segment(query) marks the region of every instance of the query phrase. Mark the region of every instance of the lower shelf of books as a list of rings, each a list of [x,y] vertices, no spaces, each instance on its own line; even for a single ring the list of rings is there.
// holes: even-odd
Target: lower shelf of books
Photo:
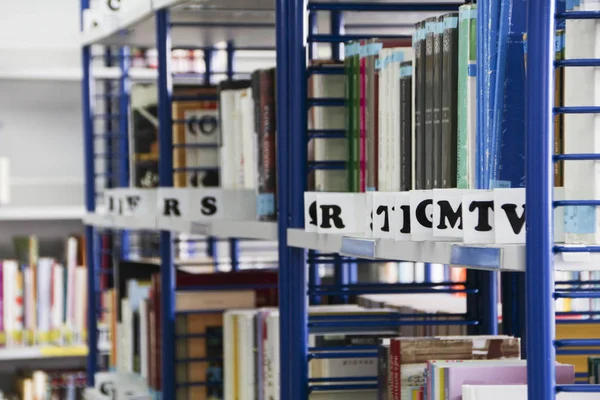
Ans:
[[[468,335],[477,322],[468,319],[465,294],[433,293],[426,294],[378,294],[349,296],[355,304],[323,304],[310,306],[308,310],[308,380],[310,399],[345,400],[359,399],[414,400],[466,399],[471,400],[526,399],[526,361],[522,360],[521,339],[506,335],[484,336]],[[114,333],[118,339],[111,346],[111,362],[116,374],[98,374],[95,388],[89,390],[88,399],[100,399],[101,382],[108,381],[105,385],[134,393],[141,399],[163,391],[161,360],[165,350],[175,354],[175,397],[161,397],[181,399],[281,399],[279,392],[280,362],[279,310],[275,306],[278,297],[275,289],[265,289],[265,284],[277,277],[275,272],[262,271],[261,289],[237,288],[176,291],[175,341],[171,350],[159,349],[160,324],[155,317],[161,313],[158,297],[158,277],[154,276],[148,293],[139,301],[124,296],[120,305],[121,320],[114,319]],[[593,357],[600,349],[592,347],[564,347],[557,351],[556,375],[558,384],[596,383],[600,357]],[[583,303],[559,301],[557,310],[570,315],[559,318],[556,333],[557,339],[593,339],[600,335],[597,323],[584,310]],[[232,274],[225,273],[209,283],[205,274],[202,279],[206,285],[221,285],[220,279],[231,280]],[[564,393],[558,399],[593,399],[588,394]],[[182,284],[194,281],[178,272],[177,281]],[[242,270],[240,280],[249,279]],[[596,310],[595,305],[588,304],[588,310]]]

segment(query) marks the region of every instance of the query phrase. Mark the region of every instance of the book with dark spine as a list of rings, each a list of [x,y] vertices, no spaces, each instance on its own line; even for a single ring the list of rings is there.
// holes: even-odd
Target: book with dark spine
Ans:
[[[443,51],[442,52],[444,27],[443,22],[443,17],[439,17],[433,25],[433,69],[432,98],[432,155],[432,188],[440,188],[442,183],[442,126],[442,99],[443,93],[442,72],[445,63]]]
[[[458,13],[450,13],[443,16],[443,57],[442,80],[442,110],[441,133],[442,141],[441,145],[442,151],[441,157],[442,179],[441,188],[455,188],[457,185],[457,156],[458,126],[458,100],[457,96],[458,90]]]
[[[425,55],[426,51],[425,34],[425,22],[422,21],[416,24],[413,45],[415,52],[415,60],[413,73],[414,79],[413,83],[414,89],[414,131],[415,153],[413,158],[414,170],[414,185],[416,190],[421,190],[425,189],[425,107]]]
[[[389,340],[383,339],[378,347],[378,381],[377,400],[389,400],[388,381],[388,371],[389,365],[388,361],[389,349]]]
[[[424,138],[425,156],[424,160],[425,174],[425,190],[433,189],[433,124],[434,98],[436,93],[434,84],[435,72],[434,41],[435,43],[435,29],[437,25],[437,17],[432,17],[425,20],[425,78],[424,94],[425,106],[425,120]]]
[[[413,61],[405,61],[400,64],[401,71],[400,74],[400,153],[401,157],[400,186],[400,191],[408,191],[412,189],[412,93],[413,65]]]
[[[259,102],[254,104],[260,108],[258,113],[259,119],[257,139],[258,143],[258,186],[257,210],[259,220],[266,221],[276,220],[277,209],[276,200],[277,173],[276,170],[276,117],[275,88],[275,68],[260,70],[258,77],[260,91]]]

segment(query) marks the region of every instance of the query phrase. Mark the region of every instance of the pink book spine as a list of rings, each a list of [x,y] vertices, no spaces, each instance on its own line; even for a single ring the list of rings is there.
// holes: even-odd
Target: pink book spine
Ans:
[[[4,298],[3,291],[3,265],[1,261],[0,262],[0,332],[4,332],[4,314],[3,316],[4,301],[3,296]]]
[[[367,78],[366,71],[366,58],[362,55],[360,59],[359,76],[360,92],[359,103],[360,133],[359,140],[360,138],[359,146],[360,150],[359,169],[359,186],[360,192],[366,192],[366,176],[367,154],[366,131],[367,131],[366,122],[366,110],[367,106],[366,89]],[[361,46],[366,46],[362,43],[361,41]]]

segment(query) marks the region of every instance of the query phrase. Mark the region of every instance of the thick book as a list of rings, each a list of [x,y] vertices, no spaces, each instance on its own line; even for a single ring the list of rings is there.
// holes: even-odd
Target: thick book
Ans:
[[[258,150],[257,154],[258,166],[257,175],[258,179],[257,186],[257,211],[259,220],[266,221],[271,221],[276,219],[277,213],[276,194],[277,182],[276,141],[277,123],[276,119],[275,82],[275,68],[259,70],[259,71],[253,75],[254,87],[258,87],[258,97],[255,101],[255,106],[258,110],[255,115],[258,120],[257,129],[257,146]]]
[[[219,118],[221,126],[221,133],[219,139],[219,162],[221,169],[220,187],[227,189],[241,189],[243,186],[244,167],[243,162],[242,116],[240,112],[240,103],[241,99],[240,92],[251,87],[251,80],[236,80],[234,81],[222,81],[217,88],[219,100]],[[252,125],[249,129],[255,129]]]
[[[360,93],[359,76],[359,68],[361,43],[357,41],[346,43],[345,48],[344,66],[347,78],[346,91],[346,132],[348,143],[347,169],[348,177],[348,192],[358,192],[360,176],[359,171],[359,134],[360,130],[359,123],[359,108],[358,101]]]
[[[445,66],[443,47],[444,33],[444,21],[442,15],[433,24],[433,73],[432,90],[431,94],[432,98],[432,110],[431,114],[432,122],[431,130],[432,134],[432,188],[442,188],[442,156],[443,152],[442,119],[443,83],[442,79],[443,69]]]
[[[457,91],[458,95],[457,124],[457,187],[461,189],[471,189],[476,188],[476,118],[477,106],[476,79],[477,43],[476,38],[477,30],[476,17],[477,13],[476,4],[466,4],[459,7],[458,48],[458,86]]]
[[[412,165],[413,161],[412,156],[412,96],[413,74],[413,61],[406,61],[400,64],[400,186],[400,191],[408,191],[412,189]]]
[[[425,107],[426,77],[425,68],[426,46],[425,37],[426,35],[425,22],[421,21],[415,25],[415,32],[413,36],[413,44],[415,55],[413,75],[414,105],[414,154],[413,158],[414,170],[414,187],[417,191],[426,189],[425,164],[426,153],[425,140]]]
[[[441,102],[441,176],[442,178],[440,188],[456,188],[457,171],[458,109],[458,96],[457,98],[459,76],[458,67],[458,13],[450,13],[442,16],[443,30],[443,44],[442,48],[443,56]]]
[[[424,59],[425,69],[425,82],[423,96],[425,101],[424,136],[424,156],[425,184],[424,189],[428,190],[433,188],[434,171],[433,169],[434,147],[434,109],[435,105],[434,100],[436,96],[435,77],[435,63],[434,46],[437,24],[437,17],[432,17],[424,20],[425,30],[425,55]]]

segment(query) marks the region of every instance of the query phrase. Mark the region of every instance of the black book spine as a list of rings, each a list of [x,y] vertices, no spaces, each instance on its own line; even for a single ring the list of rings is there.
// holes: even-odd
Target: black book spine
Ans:
[[[388,385],[388,363],[389,345],[378,345],[378,358],[377,362],[378,368],[378,381],[377,400],[389,400]]]
[[[411,61],[401,63],[400,84],[400,149],[401,163],[400,186],[400,191],[408,191],[412,189],[412,87],[413,65]]]
[[[424,107],[425,101],[424,96],[425,74],[425,53],[424,22],[418,22],[416,26],[414,49],[415,53],[414,74],[415,78],[414,83],[415,87],[414,102],[415,106],[414,115],[415,154],[414,157],[415,183],[415,189],[420,190],[425,189],[425,145],[424,140],[425,126],[424,122],[425,118],[425,112]]]
[[[440,188],[442,184],[442,130],[441,126],[442,122],[442,98],[443,92],[442,71],[444,67],[444,62],[442,49],[443,35],[443,21],[441,16],[434,24],[434,65],[433,88],[433,113],[432,118],[433,138],[432,142],[433,152],[433,157],[432,161],[433,167],[433,188]]]
[[[434,99],[435,94],[434,87],[435,63],[434,56],[435,26],[437,22],[436,18],[431,18],[425,21],[425,45],[426,49],[425,56],[425,91],[424,95],[425,101],[425,133],[424,137],[425,157],[424,161],[425,165],[425,185],[424,189],[433,189],[433,121]]]
[[[442,188],[455,188],[457,185],[457,164],[458,118],[457,114],[458,110],[458,100],[457,96],[458,88],[458,13],[451,13],[443,16],[444,23],[443,40],[443,57],[444,57],[442,85],[442,166]]]

